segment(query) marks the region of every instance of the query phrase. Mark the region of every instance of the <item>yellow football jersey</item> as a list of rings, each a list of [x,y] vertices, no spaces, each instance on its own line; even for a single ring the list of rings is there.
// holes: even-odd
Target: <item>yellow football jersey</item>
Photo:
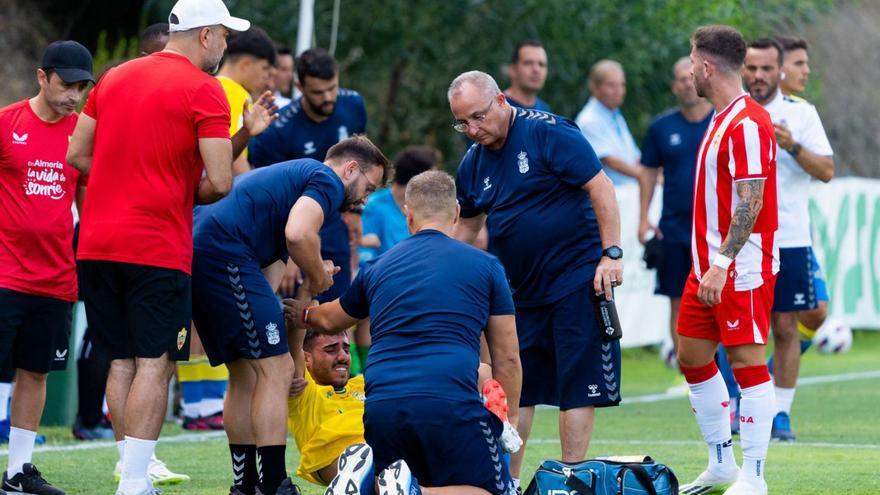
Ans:
[[[245,88],[237,82],[225,76],[216,76],[223,88],[230,106],[230,136],[233,136],[243,125],[243,108],[246,103],[249,109],[253,102],[251,97]],[[247,148],[242,152],[242,156],[247,156]]]
[[[364,442],[364,431],[363,420],[365,395],[363,375],[351,378],[344,389],[336,390],[331,386],[317,386],[306,370],[307,387],[302,394],[288,400],[288,427],[300,452],[300,462],[296,474],[302,478],[317,484],[327,484],[330,480],[323,482],[315,477],[312,473],[332,463],[349,445]]]

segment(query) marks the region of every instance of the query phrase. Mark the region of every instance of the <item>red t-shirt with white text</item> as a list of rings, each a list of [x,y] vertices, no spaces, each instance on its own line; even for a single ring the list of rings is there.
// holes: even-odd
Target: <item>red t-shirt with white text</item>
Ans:
[[[0,109],[0,212],[0,287],[29,294],[59,299],[72,302],[76,300],[77,284],[72,244],[73,228],[72,204],[75,199],[77,186],[81,178],[79,172],[65,162],[69,140],[79,116],[73,114],[51,123],[41,120],[32,109],[27,99]]]
[[[80,228],[77,259],[113,261],[173,269],[191,273],[192,249],[192,211],[195,193],[204,166],[197,142],[201,138],[229,138],[230,109],[225,94],[217,80],[199,69],[183,56],[168,52],[159,52],[123,64],[108,71],[90,93],[83,114],[96,120],[92,165],[89,176],[89,192],[86,198]]]

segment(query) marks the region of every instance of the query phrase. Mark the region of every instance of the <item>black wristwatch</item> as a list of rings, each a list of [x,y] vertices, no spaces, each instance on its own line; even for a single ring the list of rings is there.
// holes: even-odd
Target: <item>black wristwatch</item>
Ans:
[[[602,251],[602,255],[609,258],[613,260],[617,260],[623,258],[623,250],[618,246],[612,245]]]
[[[795,159],[799,155],[802,149],[802,147],[799,143],[795,142],[791,149],[786,151],[788,151]]]

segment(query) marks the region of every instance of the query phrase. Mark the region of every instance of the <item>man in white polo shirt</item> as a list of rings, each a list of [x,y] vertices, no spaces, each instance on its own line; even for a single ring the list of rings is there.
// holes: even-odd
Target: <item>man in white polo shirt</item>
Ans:
[[[772,437],[784,441],[795,441],[789,416],[799,369],[801,349],[797,327],[798,313],[814,309],[818,306],[812,270],[812,245],[809,219],[807,191],[812,177],[827,182],[832,178],[834,169],[833,152],[815,107],[803,100],[796,100],[784,95],[778,87],[782,78],[783,48],[776,40],[765,38],[751,42],[748,46],[743,73],[749,94],[767,110],[773,122],[778,145],[777,166],[779,242],[781,266],[776,286],[771,318],[774,341],[774,378],[778,411],[773,423]]]

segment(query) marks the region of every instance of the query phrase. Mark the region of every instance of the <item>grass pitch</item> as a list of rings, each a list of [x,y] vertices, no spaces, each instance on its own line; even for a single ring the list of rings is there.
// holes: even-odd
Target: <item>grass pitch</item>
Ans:
[[[880,416],[880,332],[857,332],[852,352],[844,355],[821,355],[812,350],[804,357],[801,374],[802,380],[792,410],[793,426],[799,440],[792,444],[771,443],[766,473],[771,494],[880,494]],[[684,382],[676,373],[663,367],[654,350],[631,349],[624,352],[622,384],[625,402],[621,407],[599,410],[589,456],[633,454],[648,454],[673,468],[682,483],[688,482],[705,467],[707,454],[685,396],[663,393],[670,387]],[[41,431],[49,437],[49,443],[35,452],[34,461],[48,479],[71,495],[113,494],[116,487],[111,474],[117,456],[113,444],[76,443],[67,428],[47,428]],[[215,434],[187,434],[172,441],[172,437],[185,434],[179,426],[168,424],[156,452],[175,471],[190,474],[192,482],[161,488],[164,494],[226,495],[230,483],[230,461],[224,438]],[[557,410],[541,409],[536,414],[535,424],[528,447],[524,473],[532,473],[543,459],[558,457]],[[323,494],[323,488],[295,479],[306,495]],[[291,440],[288,450],[288,463],[292,470],[299,458]],[[5,448],[0,450],[0,459],[5,467]],[[532,477],[524,475],[524,485]],[[737,445],[737,459],[742,459]]]

